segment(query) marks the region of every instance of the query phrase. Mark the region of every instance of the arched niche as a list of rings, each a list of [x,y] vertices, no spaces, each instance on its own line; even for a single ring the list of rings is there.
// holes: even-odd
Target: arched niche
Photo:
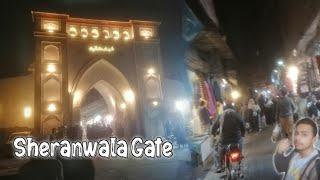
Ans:
[[[61,95],[61,91],[60,82],[55,78],[48,78],[43,84],[43,95],[44,101],[60,101]]]
[[[48,117],[43,120],[42,125],[42,134],[47,134],[45,135],[51,134],[52,130],[55,129],[56,129],[61,126],[61,122],[58,117],[53,115],[49,115]]]
[[[46,62],[46,60],[53,61],[59,61],[60,57],[59,48],[57,46],[53,45],[46,45],[43,50],[43,58]]]
[[[161,89],[160,80],[158,78],[154,77],[151,77],[147,78],[145,82],[146,92],[147,99],[161,99]]]

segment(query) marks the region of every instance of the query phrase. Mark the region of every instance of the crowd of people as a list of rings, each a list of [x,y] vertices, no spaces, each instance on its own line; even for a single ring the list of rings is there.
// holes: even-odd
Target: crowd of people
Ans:
[[[316,96],[317,95],[312,93],[306,94],[294,95],[291,93],[289,93],[285,87],[279,89],[277,94],[272,96],[271,94],[266,95],[262,93],[255,98],[251,98],[245,103],[239,103],[239,105],[235,107],[242,117],[246,124],[246,129],[248,133],[253,132],[260,132],[264,127],[268,126],[272,126],[276,125],[280,127],[282,132],[284,136],[290,136],[292,133],[292,128],[294,123],[299,119],[308,117],[316,122],[320,116],[320,102]]]

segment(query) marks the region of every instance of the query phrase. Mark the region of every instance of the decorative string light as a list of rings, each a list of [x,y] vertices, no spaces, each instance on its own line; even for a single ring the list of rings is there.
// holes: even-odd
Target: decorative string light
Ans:
[[[69,35],[72,37],[76,37],[78,33],[76,28],[74,27],[70,27],[69,30]]]
[[[89,46],[89,51],[94,53],[95,52],[107,52],[109,53],[114,51],[115,50],[113,46],[109,47],[105,46]]]

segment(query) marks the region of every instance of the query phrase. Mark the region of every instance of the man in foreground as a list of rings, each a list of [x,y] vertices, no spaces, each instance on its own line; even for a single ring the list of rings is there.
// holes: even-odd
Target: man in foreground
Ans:
[[[294,129],[293,140],[293,147],[288,139],[284,139],[280,141],[276,149],[275,153],[273,157],[273,161],[275,170],[279,173],[284,173],[283,180],[304,180],[306,179],[311,180],[315,180],[320,178],[320,155],[318,150],[314,146],[315,143],[318,137],[317,134],[317,126],[314,121],[308,118],[305,118],[298,121],[297,122]]]
[[[217,130],[219,129],[220,133],[220,139],[218,145],[218,156],[220,157],[217,157],[218,161],[217,173],[218,173],[222,172],[223,168],[222,168],[225,149],[226,149],[228,144],[238,144],[240,145],[240,149],[242,149],[242,139],[245,135],[245,127],[244,122],[241,117],[240,114],[235,111],[233,105],[232,107],[231,102],[228,102],[223,113],[219,119],[215,122],[212,128],[212,133],[213,135],[217,134]]]

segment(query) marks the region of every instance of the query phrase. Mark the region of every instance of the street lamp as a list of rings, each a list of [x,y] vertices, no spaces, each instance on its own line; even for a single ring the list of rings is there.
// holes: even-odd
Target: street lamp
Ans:
[[[280,60],[276,63],[280,66],[282,66],[284,64],[282,60]]]
[[[231,93],[231,96],[233,100],[237,100],[241,95],[240,94],[237,90],[233,90]]]

